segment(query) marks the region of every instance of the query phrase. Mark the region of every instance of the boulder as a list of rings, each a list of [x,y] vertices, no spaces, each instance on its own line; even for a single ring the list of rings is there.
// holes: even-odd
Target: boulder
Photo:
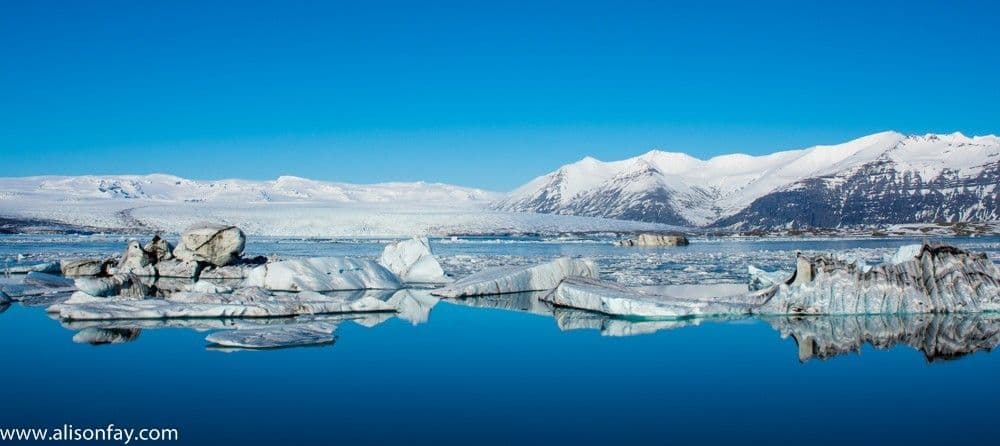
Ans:
[[[114,260],[106,259],[77,259],[75,260],[60,260],[60,267],[61,271],[64,276],[80,277],[93,276],[106,276],[110,275],[110,270],[115,264]]]
[[[419,283],[446,283],[450,281],[431,251],[429,242],[426,237],[421,237],[389,244],[384,249],[378,262],[394,273],[404,282]]]
[[[158,263],[165,260],[170,260],[174,258],[173,255],[174,246],[158,235],[155,235],[150,242],[148,242],[142,249],[150,255],[154,263]]]
[[[622,240],[618,242],[618,246],[641,247],[661,247],[684,246],[689,244],[688,239],[682,235],[661,234],[651,233],[643,233],[632,239]]]
[[[203,262],[217,266],[224,266],[232,263],[241,256],[245,245],[245,235],[240,229],[234,226],[219,225],[207,223],[201,223],[188,228],[182,235],[180,242],[173,252],[174,256],[181,261],[190,261]]]
[[[592,260],[586,259],[578,259],[563,257],[536,265],[495,268],[470,275],[442,289],[435,290],[431,293],[438,296],[453,298],[469,296],[501,294],[534,291],[545,291],[553,289],[564,279],[575,276],[591,278],[597,278],[597,269]]]
[[[397,276],[381,265],[373,261],[346,257],[318,257],[274,262],[259,266],[252,270],[244,282],[245,286],[256,286],[275,291],[315,291],[319,292],[345,290],[381,289],[400,289],[402,285]]]

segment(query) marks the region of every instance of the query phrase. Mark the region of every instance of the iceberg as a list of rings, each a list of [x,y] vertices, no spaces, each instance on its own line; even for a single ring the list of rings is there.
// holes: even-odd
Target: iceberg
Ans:
[[[64,276],[103,276],[110,275],[110,271],[115,265],[114,261],[107,259],[78,259],[76,260],[60,260],[60,267],[61,271]]]
[[[396,275],[381,265],[373,261],[344,257],[318,257],[269,263],[254,268],[249,274],[244,283],[248,286],[256,286],[276,291],[316,291],[320,292],[346,290],[379,289],[400,289],[402,285]]]
[[[190,261],[203,262],[217,266],[224,266],[232,263],[241,256],[245,246],[246,236],[239,227],[206,223],[198,223],[186,229],[182,234],[180,242],[174,249],[173,256],[182,261]]]
[[[45,273],[35,272],[29,272],[20,283],[0,285],[0,291],[6,299],[13,300],[22,301],[29,298],[59,294],[70,293],[76,289],[73,280],[60,276]],[[0,297],[0,303],[5,299]]]
[[[301,315],[370,312],[394,312],[395,308],[381,300],[368,295],[350,301],[343,296],[329,296],[313,292],[306,292],[295,294],[273,294],[261,289],[252,288],[228,294],[177,292],[165,299],[145,299],[139,300],[120,298],[95,298],[82,293],[76,293],[64,303],[50,306],[48,311],[65,320],[126,320],[188,318],[253,318],[286,317]]]
[[[821,255],[809,258],[800,255],[797,259],[797,269],[789,284],[776,285],[765,292],[771,295],[769,300],[754,310],[758,314],[891,314],[1000,311],[1000,270],[985,254],[973,254],[952,246],[924,244],[917,250],[905,246],[893,258],[893,262],[867,267],[829,255]]]
[[[700,296],[678,297],[662,294],[654,294],[635,289],[627,288],[613,283],[584,278],[573,277],[564,280],[553,290],[541,299],[557,306],[574,308],[619,317],[661,319],[684,318],[699,316],[735,315],[750,314],[756,296]]]
[[[576,276],[588,278],[597,278],[598,274],[595,264],[590,259],[578,259],[562,257],[538,265],[496,268],[473,274],[455,282],[444,288],[432,291],[434,295],[451,298],[485,295],[502,294],[533,291],[546,291],[555,288],[563,279]]]
[[[332,323],[317,322],[313,323],[286,324],[260,328],[239,329],[212,333],[206,337],[206,341],[216,346],[236,348],[263,349],[326,344],[334,343],[335,338],[333,334],[337,326]]]
[[[130,273],[125,274],[119,274],[109,277],[83,277],[75,279],[75,285],[77,290],[90,296],[97,297],[119,297],[137,299],[142,299],[149,293],[149,289],[136,274]]]
[[[61,274],[60,262],[45,262],[17,262],[5,265],[0,270],[5,273],[14,274],[27,274],[33,272],[52,274]]]
[[[748,273],[750,278],[748,287],[750,291],[757,291],[767,289],[780,284],[791,277],[791,273],[783,271],[776,271],[770,272],[757,268],[752,265],[748,265]]]
[[[384,249],[378,262],[394,273],[404,282],[417,283],[446,283],[450,281],[431,251],[429,241],[425,236],[388,244]]]

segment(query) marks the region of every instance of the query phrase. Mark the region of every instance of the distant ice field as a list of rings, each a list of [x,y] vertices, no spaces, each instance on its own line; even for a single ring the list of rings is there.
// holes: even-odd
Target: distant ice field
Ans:
[[[975,252],[985,252],[996,262],[1000,262],[1000,237],[876,238],[694,238],[690,246],[665,248],[614,247],[614,238],[606,236],[570,237],[499,237],[478,236],[468,237],[431,238],[431,247],[448,275],[460,277],[491,267],[530,264],[562,256],[587,257],[595,260],[603,278],[634,286],[689,284],[745,283],[748,277],[747,264],[768,270],[793,270],[796,251],[811,254],[826,252],[843,253],[870,263],[877,263],[903,245],[917,243],[927,240],[953,244]],[[105,256],[121,253],[126,243],[133,235],[0,235],[0,266],[21,256],[27,260],[56,260],[61,258]],[[298,238],[249,236],[246,254],[283,258],[315,256],[355,256],[375,259],[386,244],[399,239],[393,238]]]

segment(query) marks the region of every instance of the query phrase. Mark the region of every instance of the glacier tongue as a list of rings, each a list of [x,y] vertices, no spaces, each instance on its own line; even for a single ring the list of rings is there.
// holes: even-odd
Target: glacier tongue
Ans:
[[[576,276],[597,278],[597,270],[595,264],[590,259],[577,259],[562,257],[538,265],[498,268],[486,270],[463,278],[442,289],[435,290],[431,293],[438,296],[453,298],[468,296],[500,294],[534,291],[544,291],[554,289],[564,278]]]

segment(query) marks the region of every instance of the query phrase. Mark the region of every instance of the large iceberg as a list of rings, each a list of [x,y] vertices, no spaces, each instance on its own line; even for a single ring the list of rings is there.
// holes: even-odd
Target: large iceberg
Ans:
[[[404,282],[417,283],[446,283],[450,281],[431,251],[429,242],[426,237],[420,237],[388,244],[384,249],[379,259],[379,263],[394,273]]]
[[[365,312],[393,312],[396,308],[379,299],[368,295],[357,298],[337,295],[330,296],[312,292],[293,294],[279,294],[256,288],[248,288],[229,294],[177,292],[165,299],[152,299],[98,298],[77,292],[66,302],[49,307],[49,312],[54,313],[64,320],[88,320],[196,318],[251,318],[284,317],[300,315]]]
[[[972,254],[952,246],[924,244],[919,249],[904,247],[888,262],[875,266],[865,266],[829,255],[810,257],[798,256],[796,273],[787,283],[782,283],[769,289],[770,299],[753,311],[763,314],[887,314],[1000,311],[1000,270],[985,254]]]
[[[381,265],[373,261],[346,257],[321,257],[281,261],[265,264],[257,267],[250,272],[245,280],[246,286],[256,286],[277,291],[320,291],[318,292],[345,290],[378,289],[400,289],[402,285],[396,275]]]
[[[749,314],[755,304],[764,298],[756,294],[750,295],[721,296],[709,295],[705,296],[654,294],[637,289],[624,287],[613,283],[584,278],[573,277],[563,280],[553,291],[541,298],[557,306],[575,308],[620,317],[651,318],[684,318],[698,316]]]
[[[591,260],[562,257],[540,264],[529,266],[506,267],[487,270],[465,277],[444,288],[433,291],[432,294],[451,298],[470,296],[500,294],[534,291],[544,291],[554,289],[564,278],[573,277],[598,278],[597,268]]]
[[[333,333],[336,328],[336,324],[325,322],[285,324],[266,327],[230,330],[213,333],[207,336],[205,340],[214,345],[224,347],[238,348],[259,349],[328,344],[334,342],[334,337]]]

